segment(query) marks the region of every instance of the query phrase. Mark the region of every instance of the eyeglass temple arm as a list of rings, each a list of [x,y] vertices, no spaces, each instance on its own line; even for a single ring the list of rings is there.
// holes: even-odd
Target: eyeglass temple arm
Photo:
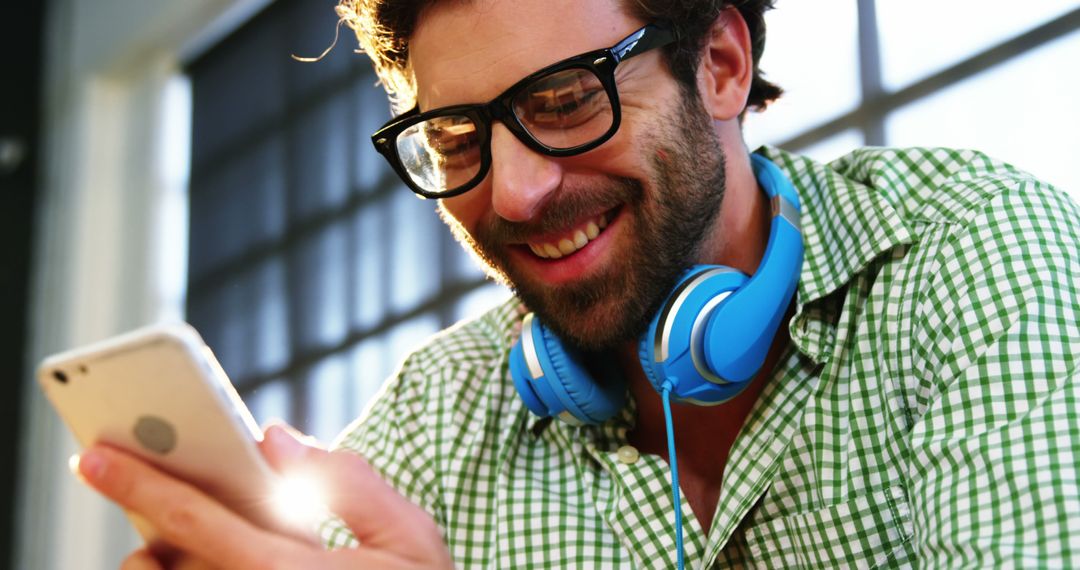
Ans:
[[[617,63],[650,50],[677,41],[677,34],[670,29],[653,24],[648,24],[637,32],[622,40],[611,49]]]

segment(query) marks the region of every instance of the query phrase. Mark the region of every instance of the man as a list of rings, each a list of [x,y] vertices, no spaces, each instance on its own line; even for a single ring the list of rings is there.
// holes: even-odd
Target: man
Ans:
[[[519,299],[440,336],[411,356],[363,418],[347,430],[334,454],[303,445],[280,428],[270,428],[263,449],[276,469],[306,467],[324,475],[336,520],[322,526],[332,552],[256,529],[197,492],[112,449],[94,448],[83,455],[79,472],[107,496],[148,518],[185,557],[227,567],[621,567],[672,568],[678,557],[662,404],[639,363],[637,339],[689,265],[722,264],[753,275],[765,254],[772,214],[741,137],[740,117],[780,94],[756,70],[765,38],[761,15],[771,2],[663,2],[603,0],[416,2],[344,2],[338,11],[354,27],[401,110],[417,109],[375,140],[413,190],[439,199],[440,212],[456,234]],[[1080,210],[1062,194],[1015,169],[970,151],[871,149],[826,166],[768,147],[761,154],[780,167],[800,195],[804,257],[796,293],[757,373],[737,396],[717,407],[678,405],[674,408],[687,566],[839,567],[1075,566],[1080,554],[1067,529],[1080,523],[1080,324]],[[515,393],[507,362],[525,311],[531,310],[564,341],[585,350],[585,366],[597,373],[610,358],[618,371],[609,376],[631,395],[625,408],[598,425],[577,426],[536,418]],[[548,65],[618,45],[612,96],[597,71],[554,77]],[[454,106],[504,100],[501,118]],[[164,557],[142,550],[128,560],[131,567],[159,567]],[[639,46],[636,32],[667,29],[671,37]],[[604,65],[599,55],[576,70]],[[582,126],[607,115],[601,129]]]

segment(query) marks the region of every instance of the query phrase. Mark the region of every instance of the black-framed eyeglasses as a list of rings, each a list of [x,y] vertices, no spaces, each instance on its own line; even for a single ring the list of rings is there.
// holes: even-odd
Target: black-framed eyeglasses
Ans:
[[[373,144],[414,192],[425,198],[446,198],[464,193],[484,179],[491,166],[490,138],[492,121],[498,120],[525,145],[542,154],[555,157],[573,156],[595,148],[612,137],[620,126],[621,114],[614,71],[620,62],[650,50],[673,43],[678,38],[672,30],[657,24],[648,24],[610,48],[592,51],[557,62],[525,77],[488,103],[450,106],[422,112],[415,108],[391,120],[371,136]]]

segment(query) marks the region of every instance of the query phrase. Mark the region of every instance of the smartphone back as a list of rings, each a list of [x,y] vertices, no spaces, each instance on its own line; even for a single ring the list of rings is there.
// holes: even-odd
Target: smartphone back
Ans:
[[[83,448],[100,441],[142,456],[160,468],[195,485],[248,518],[261,518],[276,477],[256,447],[262,434],[212,354],[192,327],[182,324],[149,327],[46,359],[38,369],[38,382]]]

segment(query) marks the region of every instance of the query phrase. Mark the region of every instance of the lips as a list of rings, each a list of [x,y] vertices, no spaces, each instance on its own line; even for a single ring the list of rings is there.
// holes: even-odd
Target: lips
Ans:
[[[558,259],[572,254],[583,248],[590,242],[598,237],[608,225],[612,213],[608,211],[585,220],[574,227],[568,229],[560,234],[546,237],[541,240],[531,240],[526,243],[532,253],[541,258],[548,259]]]

